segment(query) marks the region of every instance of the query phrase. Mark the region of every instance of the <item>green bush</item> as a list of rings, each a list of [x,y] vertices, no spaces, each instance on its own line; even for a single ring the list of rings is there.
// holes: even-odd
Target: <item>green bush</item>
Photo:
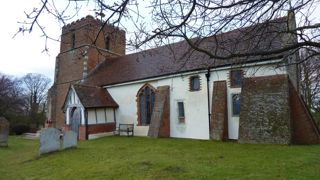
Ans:
[[[30,128],[30,126],[23,124],[18,124],[13,126],[12,126],[11,130],[11,134],[20,135],[22,135],[24,133],[29,132]]]

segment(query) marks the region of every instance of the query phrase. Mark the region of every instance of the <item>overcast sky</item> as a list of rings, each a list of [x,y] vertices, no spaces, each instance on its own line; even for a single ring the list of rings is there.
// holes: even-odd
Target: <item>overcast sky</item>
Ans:
[[[25,32],[25,34],[19,34],[14,38],[12,38],[19,28],[18,21],[23,21],[25,18],[24,11],[30,12],[35,7],[39,7],[39,1],[31,0],[24,0],[22,1],[6,1],[0,5],[1,22],[0,35],[1,44],[0,73],[2,73],[19,77],[23,76],[28,73],[40,73],[49,77],[53,80],[54,73],[55,59],[59,52],[59,42],[50,41],[48,42],[49,54],[41,52],[45,49],[45,39],[39,35],[42,35],[37,28],[31,33]],[[43,23],[50,26],[45,28],[51,36],[58,38],[61,33],[61,28],[54,19],[47,18],[46,15],[42,15],[42,19],[39,20],[46,23]],[[81,13],[73,19],[75,20],[82,18],[89,14],[94,15],[93,7],[83,7]],[[58,0],[56,5],[60,6],[67,2],[66,0]],[[318,6],[315,14],[315,18],[319,18],[320,11]]]
[[[0,73],[2,73],[18,77],[22,77],[28,73],[38,73],[46,75],[53,80],[54,74],[55,59],[59,52],[60,44],[59,42],[52,41],[48,41],[48,45],[49,53],[43,52],[45,45],[45,38],[41,37],[41,33],[39,29],[35,27],[32,33],[25,32],[24,34],[19,33],[14,39],[13,37],[21,25],[17,22],[23,22],[26,18],[24,12],[30,13],[34,7],[41,8],[40,0],[24,0],[22,1],[6,1],[0,5],[1,25],[0,32],[1,46]],[[59,38],[61,33],[61,25],[59,25],[56,19],[46,14],[42,14],[39,19],[40,23],[47,25],[46,30],[51,37]],[[95,16],[95,4],[90,0],[91,4],[87,4],[87,1],[80,2],[81,10],[69,23],[75,20],[79,19],[88,15],[89,14]],[[67,0],[57,0],[55,5],[60,9],[59,7],[65,7],[68,2]],[[70,8],[70,11],[74,12],[74,8]]]
[[[59,52],[59,42],[50,41],[48,42],[49,54],[43,51],[45,47],[45,40],[37,28],[31,33],[26,32],[23,34],[19,34],[14,38],[12,38],[18,30],[20,26],[17,22],[25,20],[24,11],[29,12],[35,7],[39,7],[38,1],[30,0],[24,0],[22,1],[6,1],[0,6],[1,26],[0,31],[1,47],[0,72],[2,73],[19,77],[23,76],[28,73],[40,73],[49,77],[53,80],[54,73],[55,59]],[[45,22],[50,25],[50,29],[46,27],[51,36],[58,38],[61,33],[60,26],[52,19],[48,19],[51,23]],[[94,12],[87,11],[75,17],[76,20],[89,14],[93,14]],[[43,18],[42,21],[47,20],[47,19]]]
[[[13,40],[12,36],[18,31],[19,27],[18,20],[22,21],[24,18],[24,10],[28,9],[30,10],[35,5],[29,1],[19,1],[19,5],[16,1],[7,1],[0,6],[1,24],[0,32],[1,46],[0,72],[11,75],[18,76],[22,76],[30,72],[35,73],[41,73],[53,79],[53,73],[55,58],[58,52],[59,43],[55,43],[50,46],[50,56],[45,53],[40,53],[44,48],[44,39],[40,37],[40,33],[27,33],[23,36],[22,34],[17,35]]]

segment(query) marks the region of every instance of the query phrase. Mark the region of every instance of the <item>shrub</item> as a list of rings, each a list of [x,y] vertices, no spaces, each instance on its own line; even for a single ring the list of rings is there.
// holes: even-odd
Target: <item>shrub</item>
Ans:
[[[27,125],[23,124],[17,124],[19,125],[15,125],[11,128],[11,132],[17,135],[20,135],[29,131],[30,129],[31,128]]]

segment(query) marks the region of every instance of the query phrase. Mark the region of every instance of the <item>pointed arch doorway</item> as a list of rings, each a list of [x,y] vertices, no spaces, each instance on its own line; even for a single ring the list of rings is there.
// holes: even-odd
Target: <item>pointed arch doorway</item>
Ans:
[[[77,107],[73,107],[71,110],[70,115],[70,130],[71,130],[77,133],[78,138],[79,136],[79,128],[81,121],[81,108]]]

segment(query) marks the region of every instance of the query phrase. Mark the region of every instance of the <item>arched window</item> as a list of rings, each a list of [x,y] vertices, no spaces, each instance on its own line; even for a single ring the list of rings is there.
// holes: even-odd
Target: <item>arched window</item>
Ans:
[[[138,92],[137,96],[138,110],[138,125],[143,125],[141,126],[149,125],[150,123],[153,109],[155,100],[155,90],[151,85],[147,84],[145,84]]]
[[[105,36],[105,49],[110,50],[110,37],[109,36]]]

